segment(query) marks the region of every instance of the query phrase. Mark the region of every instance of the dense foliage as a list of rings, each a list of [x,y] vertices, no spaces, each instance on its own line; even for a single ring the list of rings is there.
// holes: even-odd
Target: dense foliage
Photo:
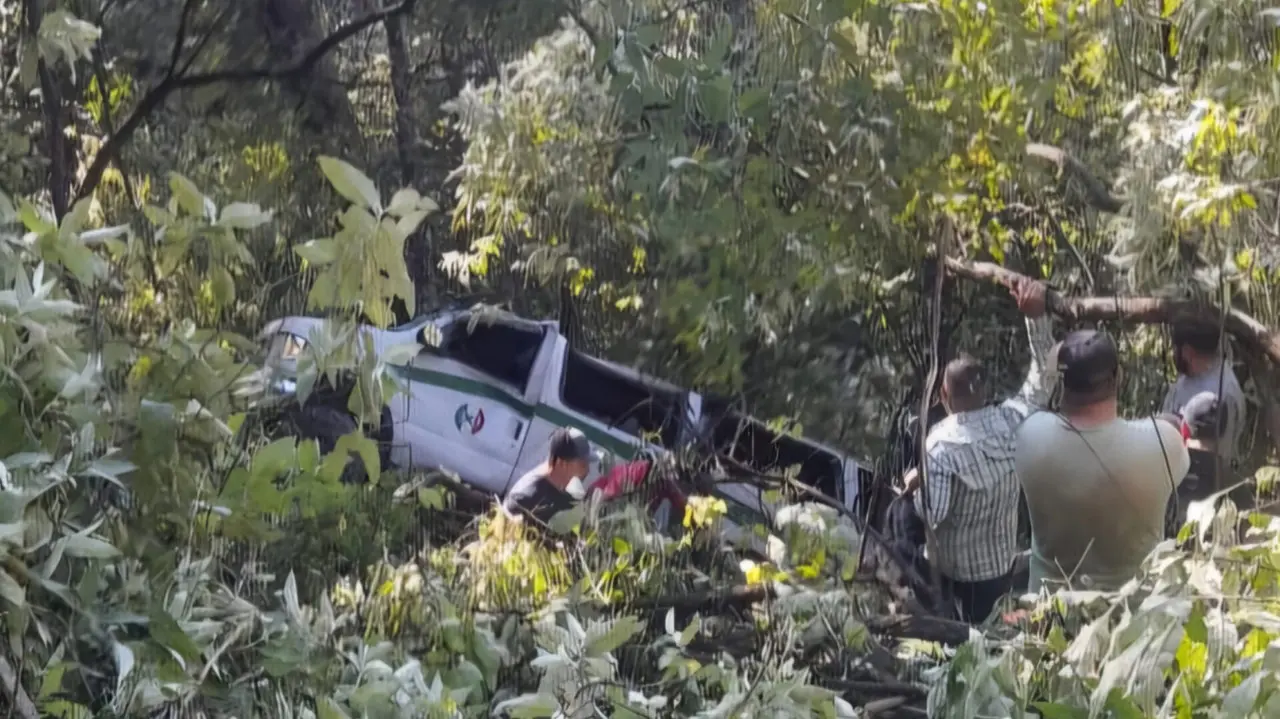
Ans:
[[[359,376],[354,412],[373,417],[388,395],[379,359],[354,351],[351,322],[381,323],[460,295],[559,320],[580,344],[682,383],[744,397],[759,416],[796,418],[805,431],[869,458],[892,455],[890,424],[941,355],[959,348],[990,358],[1016,383],[1022,354],[1019,326],[998,291],[940,274],[940,259],[987,259],[1054,282],[1065,294],[1190,298],[1277,325],[1280,11],[1252,2],[938,2],[775,0],[691,3],[627,0],[578,3],[274,0],[258,3],[134,0],[0,0],[0,87],[0,592],[8,649],[0,655],[0,699],[22,716],[543,716],[837,717],[926,711],[935,716],[1273,716],[1280,698],[1275,601],[1280,530],[1269,517],[1207,505],[1118,597],[1073,593],[1037,603],[1022,629],[914,625],[902,615],[919,609],[875,538],[824,508],[798,504],[776,518],[769,562],[745,562],[719,542],[717,502],[696,497],[678,539],[659,534],[636,505],[588,506],[560,520],[573,537],[550,549],[492,511],[474,521],[442,477],[407,477],[383,467],[372,441],[352,433],[328,456],[312,441],[263,436],[254,417],[258,328],[266,319],[310,310],[331,315],[329,333],[308,352],[304,384],[343,369]],[[1267,334],[1234,344],[1256,414],[1252,466],[1269,480],[1275,359]],[[1127,408],[1146,412],[1166,376],[1161,332],[1149,326],[1128,332]],[[338,481],[350,451],[379,482],[355,487]],[[952,651],[910,635],[952,639]]]

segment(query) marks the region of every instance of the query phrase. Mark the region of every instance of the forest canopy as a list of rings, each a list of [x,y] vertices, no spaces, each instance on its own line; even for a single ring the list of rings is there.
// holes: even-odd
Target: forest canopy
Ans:
[[[960,350],[983,358],[1011,390],[1027,365],[1019,316],[998,284],[1015,273],[1051,282],[1059,327],[1093,323],[1116,330],[1125,360],[1124,410],[1151,413],[1170,377],[1165,326],[1179,312],[1222,318],[1250,404],[1248,469],[1264,488],[1275,482],[1280,256],[1280,9],[1257,2],[778,0],[569,0],[565,2],[0,0],[0,111],[0,597],[8,647],[0,656],[0,703],[19,716],[541,717],[1274,716],[1280,706],[1277,520],[1219,497],[1193,510],[1180,548],[1164,543],[1120,595],[1074,592],[1027,602],[1025,622],[972,628],[925,615],[873,527],[802,502],[759,532],[786,540],[774,557],[743,559],[722,543],[723,502],[693,497],[678,540],[662,534],[638,505],[585,508],[570,545],[551,552],[499,512],[468,504],[450,478],[387,468],[370,438],[353,432],[327,454],[313,440],[267,434],[252,406],[265,322],[297,314],[328,316],[333,331],[315,356],[316,375],[347,370],[360,376],[355,413],[373,418],[392,392],[380,360],[357,351],[352,322],[387,326],[453,301],[557,320],[576,348],[739,403],[745,412],[841,448],[891,479],[903,457],[896,441],[942,363]],[[375,480],[362,486],[340,482],[349,451]]]

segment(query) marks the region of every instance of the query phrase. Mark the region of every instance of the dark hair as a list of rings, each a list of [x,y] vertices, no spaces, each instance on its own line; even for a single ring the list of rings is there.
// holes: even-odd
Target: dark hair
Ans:
[[[944,386],[952,399],[964,403],[980,402],[985,399],[986,391],[986,382],[985,371],[981,364],[970,355],[963,354],[948,363],[945,369],[943,378]]]
[[[1112,338],[1106,333],[1094,330],[1081,330],[1069,333],[1060,346],[1057,359],[1062,379],[1064,403],[1077,405],[1092,404],[1114,396],[1118,390],[1119,368],[1118,350]]]
[[[551,462],[562,461],[589,461],[591,454],[590,445],[584,434],[580,430],[569,428],[558,428],[551,435],[549,451],[549,458]]]
[[[1222,332],[1218,323],[1200,318],[1184,318],[1174,322],[1171,334],[1173,348],[1188,347],[1200,355],[1212,355],[1220,352]]]

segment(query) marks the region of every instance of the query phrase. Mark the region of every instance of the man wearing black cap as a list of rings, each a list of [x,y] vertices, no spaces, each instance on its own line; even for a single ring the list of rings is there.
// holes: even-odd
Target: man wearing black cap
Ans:
[[[1189,458],[1180,430],[1164,418],[1123,419],[1118,416],[1117,393],[1120,376],[1117,346],[1107,334],[1086,329],[1069,334],[1054,354],[1063,387],[1061,413],[1039,412],[1031,415],[1018,431],[1015,465],[1026,497],[1032,525],[1031,592],[1067,586],[1085,590],[1115,590],[1132,578],[1149,552],[1164,537],[1166,510],[1170,497],[1188,472]]]
[[[591,451],[589,442],[580,430],[561,427],[553,432],[550,442],[548,459],[519,479],[508,491],[503,502],[504,509],[511,514],[522,514],[533,518],[546,525],[554,515],[573,506],[574,497],[566,490],[575,479],[580,481],[589,474]]]

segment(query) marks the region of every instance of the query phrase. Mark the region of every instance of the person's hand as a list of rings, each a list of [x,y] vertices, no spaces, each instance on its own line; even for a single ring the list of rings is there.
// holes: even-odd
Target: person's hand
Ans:
[[[1043,316],[1047,307],[1047,287],[1045,283],[1040,281],[1027,279],[1019,282],[1011,289],[1020,311],[1026,316],[1033,319]]]
[[[902,493],[907,496],[917,490],[920,484],[920,476],[918,468],[912,468],[903,476],[903,486]]]

